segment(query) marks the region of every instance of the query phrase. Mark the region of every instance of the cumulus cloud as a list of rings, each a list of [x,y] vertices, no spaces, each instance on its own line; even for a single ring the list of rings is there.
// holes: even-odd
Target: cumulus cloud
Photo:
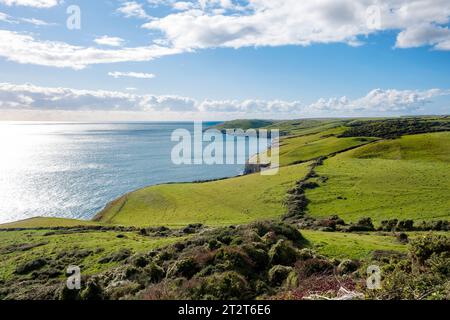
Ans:
[[[150,73],[131,72],[119,72],[115,71],[117,72],[109,72],[108,75],[115,78],[128,77],[142,79],[151,79],[155,78],[155,75]]]
[[[145,10],[143,2],[131,1],[120,2],[117,12],[129,18],[145,19],[142,27],[151,30],[154,37],[152,45],[108,50],[96,47],[77,46],[63,42],[38,39],[33,35],[5,30],[0,30],[0,56],[15,62],[48,66],[81,69],[92,64],[146,61],[168,55],[184,53],[198,49],[222,47],[239,48],[253,46],[272,46],[295,45],[306,46],[317,43],[346,43],[353,46],[362,45],[367,35],[387,30],[398,32],[396,48],[408,48],[420,46],[431,46],[437,50],[450,50],[450,33],[448,25],[450,18],[450,2],[446,0],[330,0],[284,0],[280,1],[266,0],[239,1],[221,0],[177,1],[173,0],[148,0],[144,3],[148,6],[164,5],[174,10],[162,10],[168,13],[160,17],[152,17]],[[52,7],[60,2],[56,0],[0,0],[0,2],[9,5],[25,5],[39,7]],[[118,47],[124,42],[119,38],[105,36],[94,40],[97,44]],[[36,25],[44,25],[40,20],[28,20]],[[1,21],[12,21],[9,17],[2,14]]]
[[[35,39],[33,35],[5,30],[0,30],[0,56],[4,57],[11,61],[26,64],[33,64],[47,66],[70,68],[77,70],[83,69],[89,65],[98,64],[123,62],[134,61],[148,61],[160,57],[180,53],[180,49],[166,47],[155,45],[140,47],[113,49],[101,49],[93,47],[74,46],[64,42],[54,41],[43,41]]]
[[[447,0],[365,0],[358,1],[348,0],[312,0],[308,1],[288,0],[281,1],[265,0],[242,1],[220,0],[202,0],[195,3],[195,8],[177,13],[173,13],[161,18],[154,18],[142,27],[162,32],[174,47],[191,49],[218,47],[231,47],[236,48],[254,46],[307,45],[315,43],[346,43],[350,45],[360,45],[363,38],[368,35],[383,30],[400,30],[399,41],[401,47],[409,47],[408,43],[417,41],[413,35],[416,29],[425,24],[438,26],[449,22],[450,4]],[[442,43],[450,39],[448,35],[432,41],[433,33],[420,33],[418,37],[425,37],[419,43],[436,45],[436,49],[446,49]],[[403,32],[409,33],[406,38]]]
[[[56,6],[61,2],[63,1],[59,0],[0,0],[0,3],[9,6],[22,6],[38,8],[50,8]]]
[[[129,1],[122,3],[120,7],[116,11],[124,15],[125,17],[130,18],[134,17],[143,19],[147,19],[151,17],[146,13],[142,4],[135,1]]]
[[[67,88],[61,88],[43,87],[30,84],[19,85],[7,83],[0,83],[0,109],[43,110],[88,110],[97,111],[101,110],[112,111],[182,111],[196,110],[195,100],[189,98],[170,95],[165,96],[143,95],[138,95],[116,91],[94,90],[83,90]]]
[[[117,37],[111,37],[106,35],[95,39],[94,38],[94,42],[100,45],[110,46],[115,47],[119,47],[123,45],[124,39]]]
[[[346,97],[326,99],[321,99],[305,108],[309,111],[316,111],[342,113],[355,113],[364,114],[368,112],[372,114],[376,113],[405,114],[419,110],[427,104],[432,102],[433,98],[441,96],[450,95],[450,90],[434,89],[424,91],[414,90],[396,90],[392,89],[386,90],[378,89],[374,89],[365,96],[354,100],[350,100]]]
[[[376,89],[369,92],[366,96],[352,100],[345,97],[326,99],[320,99],[316,102],[308,105],[297,101],[271,100],[206,100],[200,101],[192,98],[174,95],[132,94],[133,88],[128,88],[129,92],[43,87],[30,84],[21,85],[6,83],[0,83],[0,110],[35,110],[108,111],[144,112],[170,112],[212,114],[231,114],[250,115],[254,114],[275,116],[279,115],[296,116],[328,116],[332,114],[338,116],[356,115],[363,116],[379,114],[380,115],[395,115],[408,114],[421,109],[437,97],[450,95],[450,89],[434,89],[422,91],[416,90],[388,90]]]

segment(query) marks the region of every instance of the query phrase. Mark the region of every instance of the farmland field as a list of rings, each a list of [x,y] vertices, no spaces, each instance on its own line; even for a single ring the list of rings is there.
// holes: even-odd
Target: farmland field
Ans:
[[[336,214],[349,221],[355,221],[363,216],[367,216],[378,222],[384,219],[392,218],[422,220],[450,218],[450,200],[447,193],[450,188],[449,156],[450,140],[450,134],[447,132],[409,136],[405,136],[396,140],[379,142],[344,153],[325,161],[324,165],[317,168],[317,174],[327,177],[326,182],[322,183],[319,188],[307,192],[307,196],[311,202],[308,208],[311,215],[324,217]]]

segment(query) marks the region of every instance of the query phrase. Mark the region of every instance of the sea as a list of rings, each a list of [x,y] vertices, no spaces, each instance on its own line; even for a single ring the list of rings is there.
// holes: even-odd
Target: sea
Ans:
[[[15,221],[38,216],[82,219],[89,220],[109,202],[124,194],[146,186],[175,182],[186,182],[215,179],[235,176],[243,173],[244,164],[216,164],[178,165],[173,163],[171,156],[173,148],[179,143],[171,140],[174,130],[184,129],[193,134],[195,124],[187,122],[82,123],[16,122],[0,122],[0,223]],[[213,122],[203,123],[204,128],[218,124]]]

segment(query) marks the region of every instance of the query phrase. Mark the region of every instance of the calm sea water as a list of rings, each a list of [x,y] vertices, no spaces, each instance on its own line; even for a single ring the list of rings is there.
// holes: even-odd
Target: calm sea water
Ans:
[[[206,165],[178,166],[171,163],[171,150],[176,143],[170,140],[173,129],[184,128],[193,131],[193,123],[119,123],[110,124],[24,123],[0,123],[0,223],[12,221],[38,216],[68,217],[73,218],[90,219],[110,201],[126,193],[145,186],[167,182],[181,182],[219,178],[237,175],[243,172],[243,165]]]

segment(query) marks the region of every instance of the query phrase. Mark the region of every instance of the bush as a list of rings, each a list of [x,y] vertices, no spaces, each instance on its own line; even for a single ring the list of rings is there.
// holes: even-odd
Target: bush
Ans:
[[[184,277],[188,279],[189,279],[199,271],[200,269],[196,262],[191,258],[186,258],[188,259],[182,259],[175,262],[170,266],[167,272],[167,277],[171,278],[178,277]]]
[[[383,220],[379,229],[381,231],[395,231],[396,227],[398,223],[398,220],[396,219],[392,219],[390,220]]]
[[[46,265],[47,265],[48,261],[42,258],[38,258],[38,259],[33,260],[20,265],[16,268],[15,273],[21,275],[27,274],[33,271],[40,269]]]
[[[269,252],[269,256],[271,265],[280,265],[289,266],[293,265],[298,258],[298,253],[296,249],[291,245],[291,243],[285,240],[279,240],[276,244],[272,246]]]
[[[261,271],[266,269],[269,263],[269,256],[265,250],[256,248],[255,246],[251,245],[245,245],[242,247],[245,252],[250,258],[253,262],[255,271]]]
[[[219,249],[216,254],[214,261],[215,264],[220,264],[224,266],[225,270],[234,270],[243,274],[252,274],[252,270],[255,264],[245,251],[240,247],[232,246],[234,247],[227,247]]]
[[[352,273],[358,270],[359,266],[360,266],[359,262],[352,260],[347,259],[345,260],[344,260],[338,265],[337,270],[338,273],[344,275],[342,274],[347,274]]]
[[[269,280],[272,285],[277,286],[281,285],[287,278],[292,269],[291,267],[276,265],[270,269],[268,274],[269,276]]]
[[[204,279],[197,287],[193,289],[193,299],[202,299],[233,300],[245,300],[250,298],[250,289],[246,279],[242,276],[235,272],[227,272],[219,274],[215,274]]]
[[[412,220],[401,220],[403,221],[399,221],[397,226],[396,230],[401,231],[413,231],[414,229],[414,221]]]
[[[261,238],[269,232],[273,232],[277,237],[282,237],[293,242],[293,243],[297,245],[301,245],[305,240],[301,233],[294,227],[288,224],[280,222],[275,222],[264,221],[260,222],[256,222],[250,225],[253,229],[254,227]]]
[[[310,277],[314,275],[320,275],[332,273],[334,270],[334,265],[329,261],[324,259],[318,258],[314,258],[305,261],[301,261],[297,262],[296,267],[296,268],[303,277]]]
[[[102,288],[96,279],[89,279],[87,282],[86,287],[85,289],[81,291],[80,296],[81,300],[103,300],[104,298],[103,290]]]
[[[410,242],[410,251],[412,258],[420,264],[422,264],[434,254],[438,255],[446,252],[450,252],[450,238],[442,235],[428,234],[428,235],[416,238]]]
[[[103,264],[113,262],[117,262],[122,261],[126,259],[131,256],[132,253],[131,250],[127,249],[122,249],[117,252],[111,254],[107,256],[100,259],[99,262],[99,263]]]

